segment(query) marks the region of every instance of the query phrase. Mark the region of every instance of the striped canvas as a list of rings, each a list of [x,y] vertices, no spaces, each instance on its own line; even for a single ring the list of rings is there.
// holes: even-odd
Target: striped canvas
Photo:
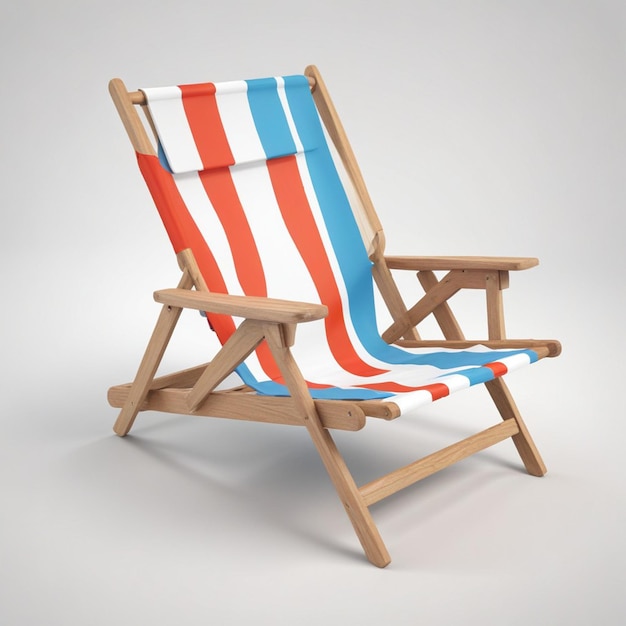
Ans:
[[[482,346],[464,350],[404,349],[386,344],[380,336],[376,322],[371,264],[347,195],[336,168],[305,76],[284,77],[143,90],[158,134],[159,157],[138,154],[139,164],[176,251],[191,248],[209,289],[215,292],[280,298],[327,304],[330,313],[324,320],[299,325],[293,352],[314,398],[359,399],[387,398],[406,411],[538,360],[533,350],[494,351]],[[288,392],[265,343],[237,369],[244,382],[261,394],[284,395]],[[212,314],[209,321],[223,344],[242,320]]]

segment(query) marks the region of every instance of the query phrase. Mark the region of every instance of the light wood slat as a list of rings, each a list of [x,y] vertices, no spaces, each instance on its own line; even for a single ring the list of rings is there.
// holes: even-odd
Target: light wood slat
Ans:
[[[462,288],[457,276],[454,272],[449,272],[413,306],[408,310],[407,314],[409,321],[409,326],[415,326],[428,316],[436,307],[450,298]],[[383,339],[388,343],[394,343],[404,334],[406,326],[399,322],[394,322],[382,335]]]
[[[477,452],[493,445],[519,432],[515,419],[508,419],[496,425],[399,469],[389,473],[361,487],[360,491],[368,507],[369,506],[443,469]]]
[[[303,426],[304,420],[292,398],[264,396],[232,390],[215,391],[194,411],[193,416],[221,418],[268,423]],[[364,412],[356,402],[315,400],[314,404],[324,427],[338,430],[357,431],[363,428],[366,422]],[[140,407],[140,411],[159,411],[188,416],[187,399],[188,389],[166,388],[149,390]],[[107,398],[110,405],[114,407],[123,406],[129,394],[130,384],[114,386],[109,389]]]
[[[124,437],[130,430],[150,387],[182,311],[181,308],[165,305],[162,309],[143,357],[133,384],[126,401],[114,425],[114,433]],[[179,290],[190,289],[192,280],[188,272],[184,272],[178,284]]]
[[[387,266],[383,254],[377,251],[370,257],[373,262],[372,271],[373,277],[394,322],[398,324],[404,328],[402,335],[404,339],[415,340],[419,340],[420,336],[415,326],[411,326],[406,306],[398,288]]]
[[[478,256],[434,256],[430,257],[420,256],[398,256],[393,255],[384,257],[390,269],[419,271],[423,270],[438,271],[461,270],[503,270],[518,271],[532,268],[539,264],[538,259],[531,257],[500,257]]]
[[[367,416],[382,419],[389,421],[398,418],[401,414],[400,408],[393,402],[382,400],[360,400],[355,402],[364,413]]]
[[[160,389],[168,387],[179,388],[191,388],[193,386],[209,364],[209,362],[200,365],[157,377],[153,379],[149,387],[150,390]]]
[[[393,402],[381,400],[323,400],[315,399],[314,402],[319,413],[324,416],[349,414],[354,405],[366,416],[387,420],[397,419],[401,414],[399,407]],[[169,388],[180,390],[182,394],[186,394],[199,378],[210,362],[197,366],[155,378],[149,387],[151,391]],[[252,388],[242,385],[237,387],[222,389],[211,393],[227,394],[240,397],[244,395],[258,397],[260,407],[269,409],[275,405],[269,403],[268,396],[256,396],[256,392]],[[108,399],[112,407],[122,407],[132,383],[113,386],[109,389]],[[179,404],[174,412],[181,413],[189,413],[187,405]],[[277,407],[286,402],[285,398],[273,398],[270,402],[276,402]],[[148,409],[148,405],[144,404],[139,410],[154,410],[154,408]],[[326,423],[324,418],[324,426],[330,428],[337,428]],[[157,396],[152,394],[152,405]]]
[[[487,389],[503,420],[508,421],[512,419],[517,422],[519,433],[513,437],[513,441],[528,473],[539,477],[545,475],[547,471],[546,467],[538,450],[526,426],[510,392],[505,382],[502,378],[497,378],[485,383]]]
[[[398,340],[396,344],[403,347],[412,348],[439,348],[462,349],[480,345],[495,349],[532,349],[537,353],[539,358],[550,357],[555,357],[559,355],[561,351],[561,344],[556,340],[538,340],[530,339],[526,340],[512,339],[505,339],[503,340],[422,340],[416,341],[402,340]]]
[[[488,333],[489,339],[505,339],[506,335],[502,291],[502,282],[508,282],[508,273],[499,271],[489,271],[486,276],[486,293],[487,321]],[[506,274],[506,278],[501,282],[502,274]]]
[[[391,559],[380,534],[345,462],[328,430],[324,427],[299,369],[288,346],[284,344],[282,335],[275,325],[266,325],[265,336],[273,356],[279,368],[291,395],[299,409],[299,413],[304,416],[304,423],[334,485],[368,560],[378,567],[384,567],[390,563]]]
[[[114,78],[109,83],[109,91],[118,112],[131,142],[136,151],[143,154],[154,155],[156,153],[152,143],[140,119],[136,109],[133,105],[136,104],[133,94],[129,94],[122,80],[118,78]]]
[[[450,273],[454,275],[459,284],[461,289],[471,289],[486,290],[492,275],[498,276],[499,272],[483,270],[467,269],[462,270],[451,270]]]
[[[188,308],[215,313],[224,314],[262,321],[282,323],[296,323],[312,321],[324,318],[328,313],[327,307],[323,305],[270,298],[234,295],[176,289],[164,289],[154,293],[155,301],[177,307]]]
[[[456,318],[447,302],[444,302],[433,309],[433,314],[445,338],[449,339],[464,340],[464,335]],[[436,286],[439,282],[433,271],[422,270],[417,273],[417,277],[425,292],[427,292]]]
[[[196,291],[208,293],[209,291],[208,287],[203,277],[195,259],[193,252],[190,248],[186,248],[177,253],[177,260],[181,271],[187,271],[193,279],[193,284],[196,290]]]
[[[255,349],[264,339],[263,329],[259,322],[244,320],[215,356],[188,394],[187,403],[188,408],[193,412],[225,378],[229,376]]]

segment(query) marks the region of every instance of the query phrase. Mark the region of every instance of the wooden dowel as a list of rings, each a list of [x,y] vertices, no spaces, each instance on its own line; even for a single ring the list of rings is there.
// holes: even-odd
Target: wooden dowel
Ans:
[[[496,425],[399,469],[389,473],[361,487],[360,492],[368,507],[373,504],[411,485],[420,480],[481,450],[491,446],[520,432],[515,419],[507,419]]]
[[[129,92],[129,96],[132,104],[137,105],[146,105],[146,99],[145,95],[142,91],[138,90],[138,91]],[[316,82],[314,78],[309,76],[308,81],[312,91],[316,87]]]
[[[145,94],[141,91],[135,91],[133,92],[129,92],[129,96],[132,103],[132,104],[137,105],[142,105],[146,104],[146,99]]]
[[[228,419],[301,426],[303,421],[292,398],[284,397],[261,396],[236,390],[213,391],[213,394],[192,414],[197,417],[224,418]],[[315,407],[325,428],[352,431],[357,431],[365,427],[366,419],[364,413],[356,403],[341,401],[315,400]],[[150,390],[140,405],[140,411],[153,411],[189,415],[187,404],[188,389],[168,388]],[[108,392],[108,403],[114,407],[123,407],[129,395],[131,384],[112,386]]]

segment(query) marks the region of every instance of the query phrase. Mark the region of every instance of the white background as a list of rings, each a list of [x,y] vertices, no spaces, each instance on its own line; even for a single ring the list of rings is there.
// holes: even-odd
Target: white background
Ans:
[[[0,126],[1,253],[0,623],[10,626],[257,624],[623,624],[626,619],[623,579],[625,543],[623,364],[623,258],[626,145],[626,4],[607,0],[389,0],[379,3],[340,0],[199,2],[24,0],[2,7],[0,25],[2,95]],[[509,382],[550,471],[542,480],[525,475],[511,442],[502,443],[372,508],[394,562],[383,571],[368,565],[304,429],[152,414],[140,415],[130,438],[118,439],[110,431],[117,412],[106,404],[107,387],[131,380],[158,312],[151,291],[175,285],[179,270],[136,167],[132,151],[107,93],[107,80],[119,75],[130,88],[297,73],[311,62],[319,66],[346,127],[386,231],[389,253],[529,255],[541,258],[540,267],[513,276],[505,298],[510,336],[559,338],[564,354],[512,375]],[[360,483],[498,420],[482,390],[470,390],[393,423],[373,423],[360,433],[339,433],[336,439]],[[209,357],[213,344],[200,317],[192,314],[166,362],[181,367]],[[469,310],[468,335],[484,332],[468,297]],[[412,298],[419,293],[412,277],[402,280]]]

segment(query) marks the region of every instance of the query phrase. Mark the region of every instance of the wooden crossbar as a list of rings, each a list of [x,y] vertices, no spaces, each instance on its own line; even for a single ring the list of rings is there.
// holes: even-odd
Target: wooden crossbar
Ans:
[[[199,416],[302,426],[304,421],[291,397],[283,397],[261,396],[236,390],[215,391],[194,411],[193,416]],[[363,428],[366,422],[365,414],[357,402],[325,400],[316,400],[314,404],[324,427],[338,430],[357,431]],[[190,388],[162,388],[157,384],[154,388],[148,391],[138,408],[142,411],[157,411],[178,414],[189,414],[187,402]],[[122,408],[131,392],[131,383],[110,387],[108,394],[108,401],[111,406]]]
[[[362,486],[359,490],[367,506],[371,505],[435,473],[440,470],[518,433],[519,429],[515,420],[511,418],[421,459],[387,474]]]
[[[142,91],[138,90],[139,91],[128,92],[128,95],[133,105],[146,105],[146,99],[145,95]],[[316,79],[310,76],[307,76],[311,90],[314,90],[316,86]]]

